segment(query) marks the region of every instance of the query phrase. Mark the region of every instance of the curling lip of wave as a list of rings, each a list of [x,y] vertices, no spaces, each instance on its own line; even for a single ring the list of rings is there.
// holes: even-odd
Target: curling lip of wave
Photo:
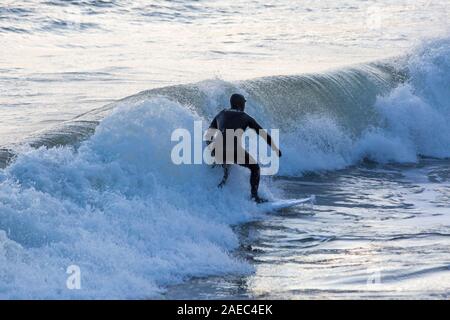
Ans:
[[[294,76],[279,76],[267,77],[231,83],[220,80],[207,80],[194,84],[178,85],[146,90],[139,93],[80,115],[55,127],[34,134],[18,144],[10,146],[4,146],[0,151],[0,168],[6,166],[14,157],[16,148],[21,144],[27,144],[34,148],[42,146],[50,147],[68,145],[77,145],[94,133],[96,127],[112,110],[118,106],[159,96],[163,96],[193,109],[205,118],[212,117],[218,106],[228,106],[228,95],[233,92],[243,90],[257,102],[257,108],[254,112],[270,118],[279,115],[278,119],[273,119],[272,124],[277,127],[289,126],[288,120],[298,119],[312,112],[326,112],[333,109],[338,99],[343,99],[339,105],[347,105],[351,108],[373,103],[377,95],[386,92],[399,83],[405,81],[407,75],[406,70],[394,68],[391,63],[372,63],[335,71],[327,74],[309,74]],[[371,95],[366,96],[368,89]],[[299,108],[298,100],[303,108]],[[275,110],[281,106],[284,108]]]

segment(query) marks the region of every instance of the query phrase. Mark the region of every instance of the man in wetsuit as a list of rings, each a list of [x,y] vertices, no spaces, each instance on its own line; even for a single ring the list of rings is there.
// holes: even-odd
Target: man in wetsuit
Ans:
[[[242,146],[242,135],[247,128],[251,128],[264,139],[271,148],[281,157],[281,151],[272,142],[272,138],[251,116],[244,112],[246,100],[242,94],[233,94],[230,99],[231,109],[225,109],[218,113],[211,123],[209,128],[217,130],[222,133],[222,138],[221,142],[213,141],[217,144],[214,147],[214,156],[217,163],[222,164],[224,171],[224,176],[218,187],[222,187],[225,183],[228,177],[229,169],[229,164],[237,164],[247,168],[251,171],[250,182],[252,199],[258,203],[268,201],[258,197],[258,190],[260,178],[260,168],[258,164],[253,158]],[[230,129],[234,134],[232,143],[226,141]],[[207,141],[208,146],[212,141]]]

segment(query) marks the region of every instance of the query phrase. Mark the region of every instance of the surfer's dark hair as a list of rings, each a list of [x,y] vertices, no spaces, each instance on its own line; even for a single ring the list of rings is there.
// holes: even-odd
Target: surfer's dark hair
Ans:
[[[246,100],[244,96],[240,94],[234,93],[236,94],[232,94],[230,98],[230,104],[232,109],[242,109],[242,108],[245,104]]]

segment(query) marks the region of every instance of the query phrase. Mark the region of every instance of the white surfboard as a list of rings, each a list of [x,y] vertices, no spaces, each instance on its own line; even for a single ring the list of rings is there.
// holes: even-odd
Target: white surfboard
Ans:
[[[271,211],[275,211],[284,209],[304,204],[311,204],[311,205],[315,203],[315,195],[311,195],[310,197],[299,199],[293,199],[279,200],[271,201],[264,203],[260,205],[264,210]]]

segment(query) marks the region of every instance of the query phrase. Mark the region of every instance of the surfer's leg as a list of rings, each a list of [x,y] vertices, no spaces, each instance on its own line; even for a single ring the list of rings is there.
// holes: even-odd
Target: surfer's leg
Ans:
[[[218,188],[222,188],[225,184],[228,178],[229,174],[229,169],[230,165],[227,162],[227,157],[226,150],[223,149],[216,145],[216,149],[214,149],[215,153],[214,156],[216,165],[221,165],[224,171],[223,177],[221,181],[218,185]]]
[[[251,194],[253,198],[257,198],[258,196],[258,191],[260,179],[260,168],[258,164],[250,164],[246,167],[249,168],[251,172],[250,179],[251,190]]]
[[[219,183],[218,187],[221,188],[224,186],[227,180],[229,175],[230,165],[228,164],[223,164],[222,166],[224,170],[224,173],[222,181]]]
[[[258,196],[258,191],[260,179],[260,167],[252,157],[245,150],[245,163],[237,163],[240,165],[249,169],[250,171],[250,176],[251,194],[252,198],[257,202],[264,202],[266,201]]]

